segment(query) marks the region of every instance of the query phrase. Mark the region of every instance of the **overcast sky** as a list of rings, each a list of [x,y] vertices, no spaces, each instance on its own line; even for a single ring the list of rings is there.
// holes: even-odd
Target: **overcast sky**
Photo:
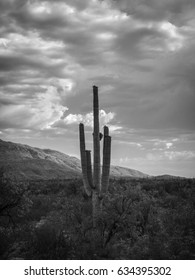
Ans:
[[[112,138],[112,164],[134,168],[151,175],[166,174],[194,177],[195,157],[195,0],[115,0],[111,1],[85,0],[0,0],[0,139],[27,144],[38,147],[55,149],[74,156],[80,157],[78,137],[78,123],[84,122],[86,130],[87,147],[92,149],[92,86],[97,85],[99,90],[101,126],[108,124]]]

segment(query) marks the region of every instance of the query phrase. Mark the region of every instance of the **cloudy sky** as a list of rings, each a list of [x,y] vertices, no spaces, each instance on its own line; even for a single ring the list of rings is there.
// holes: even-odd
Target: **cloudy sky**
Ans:
[[[101,125],[108,124],[112,138],[112,164],[130,167],[152,175],[167,174],[194,177],[195,153],[195,0],[189,0],[44,0],[0,0],[0,139],[27,144],[38,147],[55,149],[79,157],[78,123],[84,122],[86,130],[87,147],[92,148],[92,87],[95,83],[99,88],[100,110]]]

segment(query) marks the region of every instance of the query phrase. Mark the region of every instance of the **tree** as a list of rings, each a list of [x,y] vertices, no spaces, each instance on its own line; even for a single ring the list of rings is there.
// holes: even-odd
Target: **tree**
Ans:
[[[16,226],[16,221],[15,223],[16,218],[20,217],[26,214],[28,209],[31,205],[31,202],[27,195],[27,189],[25,185],[20,183],[10,181],[9,179],[4,176],[4,171],[2,168],[0,171],[0,216],[6,223],[10,223],[14,226]]]

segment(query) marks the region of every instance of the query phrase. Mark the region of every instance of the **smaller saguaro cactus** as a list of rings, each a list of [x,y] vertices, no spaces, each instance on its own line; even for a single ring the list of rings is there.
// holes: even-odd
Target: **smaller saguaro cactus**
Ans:
[[[93,206],[93,213],[94,219],[97,214],[98,210],[98,206],[103,196],[107,192],[109,181],[110,166],[111,152],[111,138],[109,135],[109,130],[107,126],[104,126],[104,134],[100,133],[99,128],[99,109],[98,92],[98,88],[95,86],[93,86],[93,114],[94,120],[93,143],[93,147],[94,151],[93,154],[94,158],[93,169],[93,174],[92,172],[91,155],[91,151],[85,149],[85,143],[84,124],[80,123],[79,127],[80,145],[81,163],[83,179],[83,183],[85,191],[88,196],[92,196]],[[103,158],[102,171],[101,173],[100,156],[100,141],[103,136]]]

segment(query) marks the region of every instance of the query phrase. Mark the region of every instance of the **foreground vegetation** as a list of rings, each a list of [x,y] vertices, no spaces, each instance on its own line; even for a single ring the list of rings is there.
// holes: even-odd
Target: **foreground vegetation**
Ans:
[[[109,190],[104,200],[102,214],[99,218],[96,230],[93,229],[91,203],[90,198],[86,197],[82,189],[82,180],[78,180],[32,182],[27,184],[11,182],[1,174],[0,187],[0,259],[195,259],[195,179],[171,179],[167,180],[154,178],[150,179],[112,179],[109,186]]]

